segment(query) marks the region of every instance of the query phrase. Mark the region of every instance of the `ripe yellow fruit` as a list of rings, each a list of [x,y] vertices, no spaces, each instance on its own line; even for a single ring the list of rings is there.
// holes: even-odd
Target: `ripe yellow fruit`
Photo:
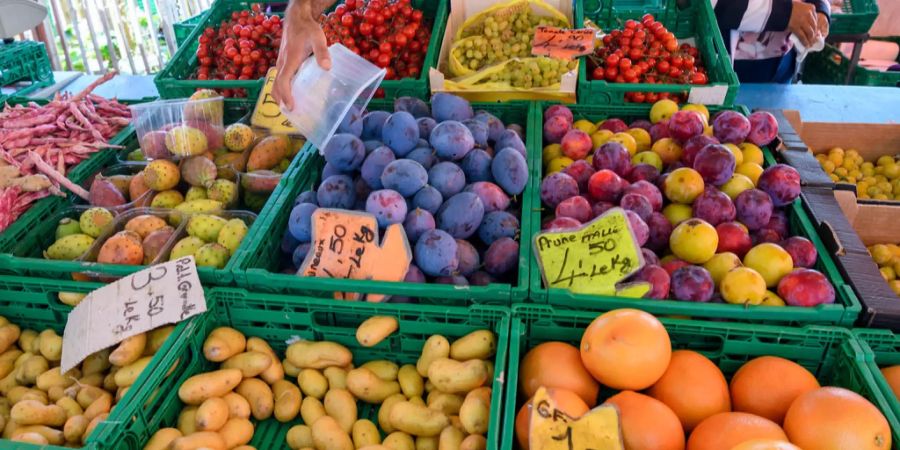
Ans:
[[[743,267],[738,267],[726,273],[721,282],[720,287],[720,291],[724,300],[729,303],[734,304],[743,304],[758,305],[762,303],[766,296],[766,282],[760,274],[751,268]]]
[[[670,237],[669,245],[671,249],[676,256],[683,260],[693,264],[702,264],[710,260],[715,254],[718,244],[718,235],[716,229],[709,223],[701,219],[694,218],[683,222],[675,227]]]

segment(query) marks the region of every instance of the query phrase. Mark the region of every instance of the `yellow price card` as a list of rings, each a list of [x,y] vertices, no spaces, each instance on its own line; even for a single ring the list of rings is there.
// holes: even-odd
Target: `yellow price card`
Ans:
[[[621,433],[618,409],[612,405],[603,405],[596,407],[579,418],[574,418],[559,409],[544,387],[540,387],[534,395],[529,432],[529,447],[533,450],[624,450]]]
[[[273,67],[268,70],[263,88],[259,96],[251,118],[251,125],[260,128],[268,130],[274,134],[298,134],[297,130],[286,117],[282,113],[278,104],[271,95],[277,70]]]

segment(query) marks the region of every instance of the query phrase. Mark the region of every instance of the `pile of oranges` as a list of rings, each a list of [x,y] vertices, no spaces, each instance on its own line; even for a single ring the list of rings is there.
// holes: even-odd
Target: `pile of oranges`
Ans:
[[[649,313],[631,309],[620,309],[600,315],[585,330],[579,348],[564,342],[545,342],[531,349],[521,361],[519,389],[524,398],[531,398],[540,386],[544,386],[559,409],[572,417],[578,418],[597,405],[601,386],[619,392],[606,399],[605,404],[615,405],[619,411],[624,448],[628,450],[826,450],[832,449],[882,450],[891,448],[890,426],[878,408],[859,394],[840,387],[822,387],[812,373],[795,362],[780,357],[762,356],[746,362],[728,381],[717,365],[705,356],[692,350],[672,350],[670,338],[663,324]],[[527,401],[516,416],[516,436],[521,449],[527,450],[531,408]]]

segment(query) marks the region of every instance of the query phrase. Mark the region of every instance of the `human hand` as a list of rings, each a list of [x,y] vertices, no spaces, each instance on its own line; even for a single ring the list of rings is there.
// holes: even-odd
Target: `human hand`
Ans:
[[[793,2],[792,6],[792,10],[787,30],[796,35],[804,47],[810,47],[816,40],[816,36],[818,29],[815,7],[811,4],[800,2]]]
[[[822,38],[827,38],[830,30],[829,26],[830,27],[828,19],[826,15],[818,11],[817,16],[817,23],[818,33]]]
[[[331,61],[324,33],[316,20],[311,2],[300,0],[296,7],[288,10],[280,48],[276,65],[277,72],[272,91],[274,100],[289,110],[294,109],[294,100],[291,90],[292,80],[305,60],[313,53],[319,66],[326,70],[331,69]]]

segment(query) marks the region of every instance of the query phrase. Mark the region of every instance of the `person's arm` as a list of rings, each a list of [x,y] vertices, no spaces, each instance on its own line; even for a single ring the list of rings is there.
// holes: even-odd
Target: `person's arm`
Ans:
[[[807,46],[814,41],[817,27],[815,9],[812,4],[802,3],[797,3],[792,0],[711,0],[720,29],[748,32],[783,31],[789,31],[797,35],[803,43]],[[828,0],[815,0],[821,2]]]
[[[320,15],[336,1],[334,0],[291,0],[285,12],[285,21],[281,44],[276,65],[277,72],[273,87],[272,94],[275,100],[284,105],[288,109],[293,109],[294,105],[291,89],[291,82],[302,64],[312,52],[315,56],[318,64],[325,69],[330,69],[331,63],[325,36],[317,20]]]

